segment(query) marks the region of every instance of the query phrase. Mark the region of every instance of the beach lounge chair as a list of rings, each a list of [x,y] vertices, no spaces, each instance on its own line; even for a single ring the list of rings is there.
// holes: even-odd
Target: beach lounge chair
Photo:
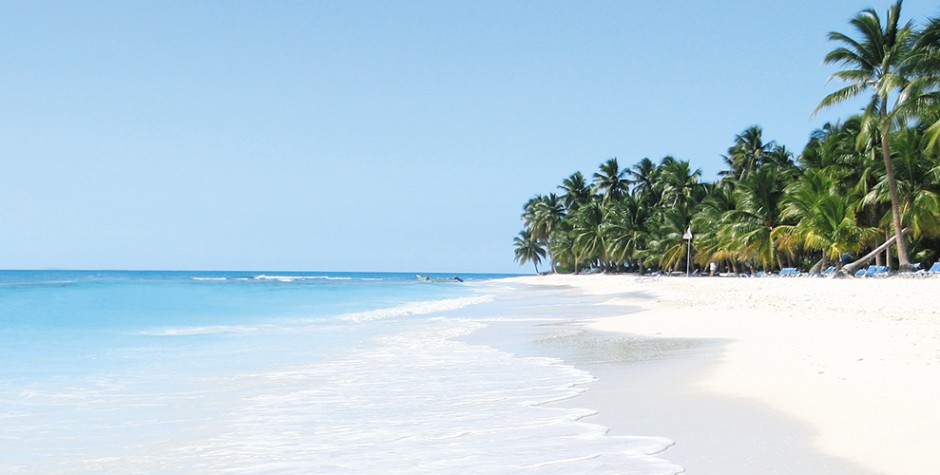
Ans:
[[[788,267],[790,268],[782,268],[779,273],[780,276],[785,277],[794,277],[799,275],[800,273],[798,269],[793,267]]]
[[[859,270],[855,274],[856,277],[884,277],[889,275],[890,271],[889,267],[885,266],[870,265],[868,268]]]
[[[936,261],[926,272],[926,275],[931,276],[935,276],[940,275],[940,261]]]
[[[890,273],[890,268],[886,266],[877,266],[872,274],[867,274],[867,277],[887,277]]]
[[[867,268],[858,270],[855,274],[854,273],[855,277],[865,277],[869,275],[869,274],[873,274],[877,268],[877,266],[875,265],[871,265]]]

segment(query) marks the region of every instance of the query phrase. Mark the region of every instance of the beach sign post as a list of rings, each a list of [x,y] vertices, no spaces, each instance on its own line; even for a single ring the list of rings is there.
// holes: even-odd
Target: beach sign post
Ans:
[[[683,236],[683,239],[687,240],[687,276],[690,276],[691,250],[691,241],[693,237],[692,231],[690,226],[689,226]]]

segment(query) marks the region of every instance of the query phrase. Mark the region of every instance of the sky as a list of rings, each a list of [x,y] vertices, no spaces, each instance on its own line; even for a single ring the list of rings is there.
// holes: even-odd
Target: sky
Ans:
[[[513,261],[512,238],[522,229],[521,206],[534,195],[554,192],[563,179],[578,170],[590,177],[601,163],[614,156],[625,168],[645,157],[658,161],[667,154],[688,161],[712,181],[736,135],[751,125],[761,125],[765,136],[799,154],[813,130],[858,111],[861,101],[812,114],[821,98],[839,86],[826,81],[835,69],[821,60],[835,46],[825,38],[829,31],[852,33],[847,20],[868,6],[885,16],[889,1],[567,1],[534,1],[270,1],[15,2],[5,5],[0,31],[0,268],[358,271],[469,273],[532,273]],[[927,1],[906,1],[902,17],[917,21],[940,14],[940,6]]]

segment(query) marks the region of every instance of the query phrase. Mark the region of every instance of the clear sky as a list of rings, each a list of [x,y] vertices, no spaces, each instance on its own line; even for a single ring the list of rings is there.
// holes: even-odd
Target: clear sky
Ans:
[[[799,153],[812,129],[852,113],[857,104],[811,116],[820,99],[837,86],[825,83],[834,68],[822,64],[829,30],[849,32],[847,20],[863,8],[874,7],[884,17],[888,1],[540,1],[270,1],[18,2],[5,4],[0,30],[0,268],[228,269],[441,272],[532,272],[513,263],[512,239],[520,229],[521,206],[534,194],[554,192],[565,177],[579,170],[590,176],[601,162],[615,156],[626,167],[646,156],[657,161],[667,154],[689,161],[712,179],[735,135],[754,123],[763,126],[765,136]],[[903,17],[919,20],[940,13],[937,4],[908,0]]]

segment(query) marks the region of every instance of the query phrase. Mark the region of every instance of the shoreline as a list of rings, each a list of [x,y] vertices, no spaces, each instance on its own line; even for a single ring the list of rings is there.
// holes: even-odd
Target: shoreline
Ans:
[[[597,341],[694,342],[698,347],[653,361],[590,361],[571,355],[571,348],[532,348],[541,356],[554,356],[592,373],[598,379],[584,394],[563,404],[592,408],[600,413],[590,420],[610,428],[612,434],[667,436],[677,443],[660,456],[685,467],[689,473],[829,473],[929,473],[940,467],[932,452],[940,443],[935,397],[940,389],[940,314],[930,299],[940,283],[930,279],[870,279],[866,280],[687,278],[638,279],[635,275],[551,276],[512,278],[509,282],[582,293],[586,305],[626,306],[614,316],[574,317],[570,320]]]

